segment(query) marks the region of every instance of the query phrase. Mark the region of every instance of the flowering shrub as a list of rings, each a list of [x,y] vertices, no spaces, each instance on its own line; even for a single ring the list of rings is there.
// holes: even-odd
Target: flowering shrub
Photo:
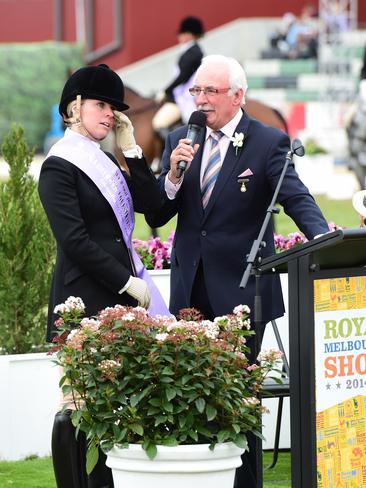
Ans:
[[[152,237],[145,241],[137,239],[133,239],[133,244],[136,251],[140,257],[146,269],[151,270],[170,269],[171,249],[174,236],[174,231],[171,232],[167,240],[162,242],[159,237]]]
[[[246,433],[250,431],[260,436],[262,407],[258,398],[264,381],[282,354],[278,351],[261,352],[258,365],[248,363],[246,340],[254,333],[250,328],[248,306],[236,306],[232,314],[218,317],[213,321],[203,320],[195,309],[182,309],[179,321],[173,317],[150,317],[144,308],[117,305],[103,310],[94,318],[81,318],[84,308],[81,300],[71,297],[64,304],[55,308],[61,317],[57,322],[58,331],[52,351],[56,351],[56,363],[63,367],[64,374],[61,383],[64,394],[73,394],[75,410],[72,414],[73,423],[87,435],[88,442],[87,467],[89,473],[97,460],[99,444],[107,452],[114,444],[125,448],[130,443],[140,443],[150,458],[155,458],[158,444],[171,446],[180,444],[209,443],[211,449],[219,442],[231,441],[246,449]]]

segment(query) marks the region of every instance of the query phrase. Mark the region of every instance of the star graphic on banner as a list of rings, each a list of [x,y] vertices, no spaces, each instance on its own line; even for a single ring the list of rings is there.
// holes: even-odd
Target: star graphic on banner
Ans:
[[[326,385],[326,389],[329,390],[330,390],[331,386],[328,382]]]
[[[336,385],[337,389],[340,389],[341,388],[341,384],[338,382]]]

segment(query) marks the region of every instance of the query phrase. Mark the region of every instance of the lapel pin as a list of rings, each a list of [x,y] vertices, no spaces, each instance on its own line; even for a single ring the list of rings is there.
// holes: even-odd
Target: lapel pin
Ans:
[[[245,178],[248,177],[254,174],[252,172],[248,167],[244,172],[238,175],[238,180],[237,180],[240,185],[240,191],[242,192],[246,192],[247,188],[246,188],[245,184],[249,182],[249,178]]]

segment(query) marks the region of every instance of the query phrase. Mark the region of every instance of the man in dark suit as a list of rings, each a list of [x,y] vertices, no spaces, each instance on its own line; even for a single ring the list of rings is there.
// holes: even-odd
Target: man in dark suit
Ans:
[[[192,148],[186,138],[187,126],[177,130],[168,136],[163,157],[163,168],[160,178],[161,190],[166,202],[161,210],[147,217],[151,226],[162,226],[177,213],[178,217],[172,253],[170,311],[175,314],[182,308],[194,306],[202,311],[207,319],[230,313],[237,304],[247,304],[253,310],[255,290],[254,276],[250,278],[244,291],[239,285],[253,241],[257,237],[281,173],[289,147],[289,139],[286,134],[248,117],[242,107],[247,86],[244,70],[236,60],[222,56],[207,56],[198,70],[191,91],[198,109],[206,114],[206,127],[199,135],[198,143]],[[328,231],[327,223],[311,195],[299,178],[293,164],[289,164],[278,198],[284,209],[309,239]],[[257,336],[262,336],[266,322],[283,315],[284,309],[279,276],[262,276],[260,282],[263,307],[262,313],[263,323],[257,325]],[[252,436],[248,436],[250,452],[243,457],[243,466],[237,471],[235,488],[255,488],[260,477],[256,453]],[[269,226],[264,237],[267,245],[262,252],[262,256],[274,254],[273,228]],[[177,163],[182,160],[187,162],[187,167],[181,178],[177,178]],[[252,362],[258,351],[252,343]]]
[[[155,115],[152,123],[155,130],[161,137],[164,141],[170,127],[182,118],[185,123],[194,107],[189,97],[188,89],[192,83],[192,77],[200,65],[203,57],[203,53],[200,46],[197,41],[204,33],[203,24],[199,18],[190,16],[183,19],[180,24],[178,31],[178,41],[182,49],[177,65],[175,77],[163,91],[157,94],[156,101],[160,102],[164,102]],[[187,107],[192,108],[187,115]]]

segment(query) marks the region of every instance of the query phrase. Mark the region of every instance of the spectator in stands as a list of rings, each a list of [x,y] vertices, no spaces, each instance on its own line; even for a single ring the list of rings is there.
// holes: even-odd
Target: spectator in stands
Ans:
[[[345,2],[337,0],[328,0],[327,2],[323,2],[322,17],[325,27],[327,34],[337,34],[345,31],[349,29],[349,24],[345,8]]]
[[[303,7],[300,17],[295,20],[290,26],[285,40],[289,48],[288,57],[292,59],[295,58],[312,58],[317,56],[318,38],[318,34],[317,13],[315,8],[312,4],[308,4]]]
[[[291,26],[296,20],[296,16],[290,12],[288,12],[283,15],[279,28],[270,36],[270,42],[272,50],[276,51],[278,51],[278,57],[287,57],[288,51],[289,51],[289,47],[286,41],[287,35]]]
[[[282,19],[279,29],[271,36],[270,41],[271,47],[270,51],[263,53],[263,57],[269,58],[274,57],[294,59],[295,58],[312,58],[317,56],[318,36],[318,23],[317,12],[313,4],[306,4],[303,8],[300,17],[296,17],[293,13],[289,12],[285,13]]]
[[[156,114],[152,122],[155,130],[164,141],[170,127],[182,118],[183,122],[187,122],[191,113],[195,108],[192,98],[189,94],[188,89],[192,84],[192,77],[199,66],[203,57],[203,53],[197,41],[204,33],[204,28],[202,22],[199,18],[190,16],[183,19],[180,24],[178,32],[178,42],[181,44],[182,52],[179,58],[175,77],[171,83],[161,92],[157,94],[156,101],[164,103]]]

